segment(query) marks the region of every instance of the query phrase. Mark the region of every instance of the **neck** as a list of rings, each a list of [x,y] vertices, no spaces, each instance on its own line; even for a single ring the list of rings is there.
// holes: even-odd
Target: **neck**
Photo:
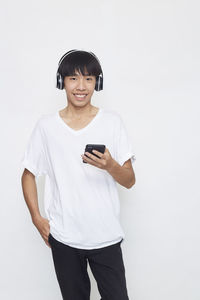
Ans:
[[[72,118],[77,119],[81,118],[85,116],[91,115],[92,113],[97,111],[97,107],[94,106],[90,104],[84,107],[75,107],[71,105],[67,105],[69,106],[65,107],[64,112],[66,115],[67,116]]]

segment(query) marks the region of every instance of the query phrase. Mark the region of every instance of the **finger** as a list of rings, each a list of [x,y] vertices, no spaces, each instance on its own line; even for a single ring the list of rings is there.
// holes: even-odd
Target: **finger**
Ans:
[[[45,242],[50,249],[51,247],[51,245],[49,243],[45,241]]]
[[[85,155],[82,155],[82,158],[87,162],[91,164],[94,164],[94,160],[90,158]]]
[[[92,154],[88,152],[85,152],[86,155],[94,161],[99,162],[100,158],[99,158]]]
[[[45,239],[45,243],[51,248],[51,245],[49,243],[49,238],[50,232]]]
[[[93,148],[92,152],[100,157],[100,160],[103,156],[103,153],[100,152],[94,149]]]
[[[50,230],[45,236],[46,237],[43,237],[45,241],[47,241],[48,242],[50,234]]]
[[[84,161],[87,161],[88,157],[83,154],[81,156]]]
[[[91,159],[84,155],[82,155],[83,159],[90,164],[97,167],[102,168],[101,164],[99,164],[95,161],[92,159]]]

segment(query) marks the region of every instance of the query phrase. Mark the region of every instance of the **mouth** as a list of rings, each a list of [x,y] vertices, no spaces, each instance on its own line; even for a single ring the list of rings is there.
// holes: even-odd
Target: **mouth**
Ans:
[[[87,96],[89,94],[80,94],[76,93],[78,94],[73,94],[77,100],[84,100]]]

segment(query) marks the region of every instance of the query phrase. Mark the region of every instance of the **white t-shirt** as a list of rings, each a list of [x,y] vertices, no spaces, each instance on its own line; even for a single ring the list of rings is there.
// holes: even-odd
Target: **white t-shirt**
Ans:
[[[120,205],[116,182],[113,178],[106,170],[98,168],[88,163],[83,163],[81,154],[84,154],[86,144],[104,144],[110,152],[112,157],[122,166],[127,159],[131,158],[132,165],[135,159],[131,142],[123,121],[118,113],[112,110],[99,108],[99,111],[89,124],[80,130],[74,130],[66,124],[59,114],[59,111],[50,114],[42,115],[36,123],[28,142],[21,162],[24,167],[34,174],[36,178],[41,175],[45,175],[44,207],[47,219],[49,220],[50,232],[55,239],[67,245],[81,249],[92,249],[99,248],[114,244],[121,240],[124,240],[124,233],[119,221]]]

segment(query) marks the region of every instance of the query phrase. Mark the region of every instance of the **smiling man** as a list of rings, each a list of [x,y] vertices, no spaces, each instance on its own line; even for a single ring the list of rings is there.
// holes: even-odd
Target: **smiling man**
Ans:
[[[33,130],[24,153],[22,163],[25,169],[22,175],[22,186],[24,197],[28,207],[34,224],[45,242],[51,249],[55,270],[63,299],[68,300],[90,300],[90,281],[87,270],[88,263],[97,282],[98,289],[102,300],[128,300],[128,297],[121,244],[125,236],[119,220],[120,210],[120,204],[117,189],[116,182],[129,190],[135,183],[135,176],[133,168],[134,154],[127,130],[121,117],[116,111],[93,106],[91,101],[94,90],[99,91],[103,89],[103,73],[98,59],[93,53],[81,50],[71,50],[60,58],[57,73],[57,88],[66,92],[67,106],[63,109],[50,114],[44,115],[38,120]],[[39,210],[35,177],[45,175],[45,184],[44,205],[47,218],[42,217]],[[86,144],[100,144],[105,145],[105,153],[93,149],[93,153],[84,152]]]

